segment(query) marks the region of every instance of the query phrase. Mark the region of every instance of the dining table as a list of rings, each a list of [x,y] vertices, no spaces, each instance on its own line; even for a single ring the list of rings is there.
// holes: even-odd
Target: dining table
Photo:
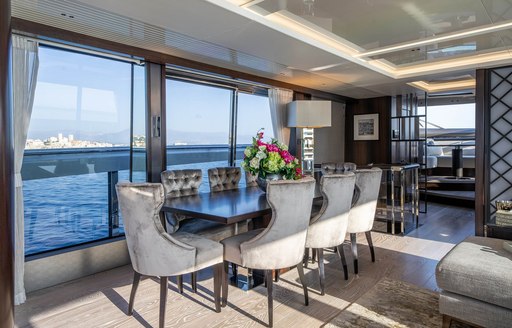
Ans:
[[[195,195],[170,198],[166,199],[161,211],[179,214],[196,218],[204,219],[228,225],[247,220],[261,217],[271,213],[271,208],[267,201],[265,193],[257,187],[242,187],[242,188],[206,193],[200,193]]]
[[[170,198],[166,199],[162,208],[162,212],[173,213],[212,221],[227,225],[234,224],[239,222],[265,218],[272,214],[271,208],[267,201],[266,194],[258,187],[252,186],[214,192],[201,193],[194,195]],[[263,274],[255,270],[249,270],[245,268],[239,268],[236,277],[233,283],[240,288],[244,290],[248,290],[263,282]],[[314,201],[323,199],[319,190],[319,182],[315,189]],[[260,220],[252,227],[264,227],[266,223]]]

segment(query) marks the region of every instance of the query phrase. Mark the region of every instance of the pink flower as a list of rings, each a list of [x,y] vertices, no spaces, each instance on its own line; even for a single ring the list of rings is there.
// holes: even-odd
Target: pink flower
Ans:
[[[279,152],[279,149],[277,145],[272,144],[268,144],[267,147],[267,151],[272,152]]]
[[[263,139],[264,133],[263,131],[257,133],[257,138],[259,139]]]
[[[293,161],[294,159],[294,158],[289,152],[284,150],[280,150],[279,153],[281,157],[282,157],[286,164],[287,164]]]
[[[261,146],[267,146],[267,144],[258,139],[257,141],[257,145],[258,147]]]

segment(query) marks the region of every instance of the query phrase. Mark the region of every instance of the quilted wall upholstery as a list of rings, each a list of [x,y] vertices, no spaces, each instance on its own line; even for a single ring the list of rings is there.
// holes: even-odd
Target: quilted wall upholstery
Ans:
[[[239,182],[241,178],[241,169],[238,167],[220,167],[218,168],[212,168],[208,170],[208,174],[210,186],[210,191],[214,192],[226,190],[237,189]]]
[[[202,173],[200,169],[187,169],[183,170],[166,170],[161,173],[161,179],[165,192],[165,198],[171,198],[193,195],[196,195],[202,182]],[[180,223],[188,217],[173,213],[165,213],[166,219],[166,230],[170,233],[175,232],[179,229]]]

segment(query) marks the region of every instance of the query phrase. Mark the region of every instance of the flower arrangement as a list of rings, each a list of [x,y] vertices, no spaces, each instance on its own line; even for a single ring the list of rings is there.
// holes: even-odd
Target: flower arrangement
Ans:
[[[262,141],[264,133],[261,128],[253,139],[252,145],[247,147],[244,152],[244,159],[241,165],[243,169],[253,175],[263,179],[269,174],[280,174],[285,180],[299,179],[303,176],[298,159],[297,159],[288,152],[288,147],[274,139],[272,139],[268,144]]]

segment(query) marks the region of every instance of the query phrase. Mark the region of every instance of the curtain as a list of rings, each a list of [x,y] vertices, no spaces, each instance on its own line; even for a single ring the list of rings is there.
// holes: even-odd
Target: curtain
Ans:
[[[268,90],[268,96],[270,105],[271,117],[274,135],[277,140],[285,145],[289,145],[290,137],[290,130],[287,126],[287,113],[286,108],[287,104],[293,101],[293,91],[274,88]]]
[[[24,216],[23,195],[21,171],[22,163],[34,98],[37,79],[37,75],[39,62],[38,57],[38,46],[36,42],[31,41],[19,36],[13,36],[12,43],[13,41],[13,67],[12,72],[13,76],[14,132],[14,145],[15,184],[16,188],[15,195],[15,304],[17,305],[25,302],[26,298],[24,284],[24,260],[25,256],[24,245]]]

